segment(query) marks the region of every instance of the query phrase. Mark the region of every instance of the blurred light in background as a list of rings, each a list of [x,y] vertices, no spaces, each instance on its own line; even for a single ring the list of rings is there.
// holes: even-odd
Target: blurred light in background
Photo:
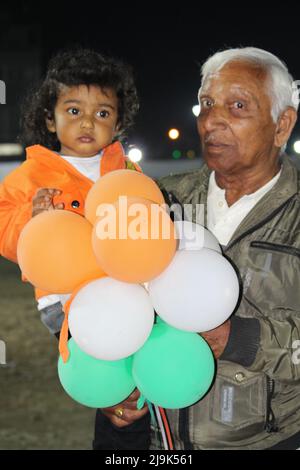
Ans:
[[[141,150],[135,147],[134,147],[129,150],[128,155],[129,159],[134,162],[138,162],[142,160],[143,155]]]
[[[180,134],[178,130],[174,128],[169,130],[168,135],[170,139],[174,140],[178,139]]]
[[[180,150],[175,150],[172,152],[172,156],[175,160],[176,159],[182,158],[181,157],[182,154]]]
[[[195,158],[196,154],[194,150],[188,150],[187,153],[187,157],[191,159]]]
[[[294,147],[294,151],[299,154],[300,154],[300,140],[296,141],[295,140]]]
[[[23,153],[23,148],[20,144],[10,143],[1,143],[0,146],[0,158],[2,157],[13,156],[22,155]]]
[[[193,114],[197,117],[199,116],[200,110],[200,105],[194,105],[192,109]]]

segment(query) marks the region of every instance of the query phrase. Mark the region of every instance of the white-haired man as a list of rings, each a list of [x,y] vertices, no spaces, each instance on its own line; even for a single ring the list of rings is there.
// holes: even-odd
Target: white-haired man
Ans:
[[[198,171],[162,178],[159,182],[168,202],[204,204],[206,208],[206,225],[216,235],[226,255],[238,268],[243,284],[242,299],[234,315],[221,326],[202,335],[209,343],[217,360],[217,375],[213,386],[204,399],[189,408],[167,411],[176,449],[291,449],[300,447],[300,363],[297,348],[300,337],[300,292],[298,286],[300,275],[300,173],[283,152],[296,121],[299,101],[297,91],[285,65],[271,53],[254,48],[224,50],[209,58],[202,68],[202,83],[199,93],[200,113],[198,119],[198,129],[201,140],[205,165]],[[136,426],[139,416],[124,404],[119,423],[114,416],[114,407],[104,413],[116,426],[123,425]]]

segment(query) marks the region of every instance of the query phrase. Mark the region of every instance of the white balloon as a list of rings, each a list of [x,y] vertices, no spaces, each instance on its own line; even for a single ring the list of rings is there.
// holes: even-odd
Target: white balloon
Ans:
[[[177,251],[170,265],[156,278],[148,283],[149,294],[156,312],[165,322],[178,329],[194,332],[203,332],[215,328],[224,322],[232,313],[237,303],[239,295],[239,283],[235,270],[226,258],[213,250],[204,248],[198,251]]]
[[[207,229],[203,226],[189,221],[175,221],[174,224],[177,236],[179,243],[178,250],[200,250],[203,248],[208,248],[216,251],[222,254],[222,250],[216,237]]]
[[[113,361],[127,357],[133,354],[144,344],[151,332],[154,321],[154,311],[148,294],[142,285],[126,283],[107,277],[90,282],[82,288],[72,301],[69,312],[69,329],[74,340],[82,351],[98,359]]]

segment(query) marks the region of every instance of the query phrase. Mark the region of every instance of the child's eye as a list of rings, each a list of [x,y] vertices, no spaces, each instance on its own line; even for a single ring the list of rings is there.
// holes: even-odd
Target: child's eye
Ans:
[[[111,114],[106,110],[102,110],[98,112],[97,111],[97,116],[102,117],[100,118],[105,118],[109,116]]]
[[[70,114],[73,115],[77,115],[79,114],[79,110],[76,108],[70,108],[66,111]]]

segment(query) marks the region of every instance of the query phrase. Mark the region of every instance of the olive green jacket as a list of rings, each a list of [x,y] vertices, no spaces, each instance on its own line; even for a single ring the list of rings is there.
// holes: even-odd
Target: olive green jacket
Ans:
[[[231,319],[231,330],[229,340],[224,352],[217,364],[217,374],[213,387],[205,397],[193,406],[182,410],[166,410],[177,449],[263,449],[268,448],[286,439],[300,431],[300,232],[300,200],[299,189],[300,173],[288,157],[284,155],[282,163],[282,173],[276,185],[261,199],[244,219],[223,251],[239,270],[242,286],[242,297],[239,306]],[[210,171],[205,164],[201,169],[184,174],[167,176],[157,181],[168,203],[195,204],[206,204]],[[152,448],[157,448],[158,444],[153,441]]]

